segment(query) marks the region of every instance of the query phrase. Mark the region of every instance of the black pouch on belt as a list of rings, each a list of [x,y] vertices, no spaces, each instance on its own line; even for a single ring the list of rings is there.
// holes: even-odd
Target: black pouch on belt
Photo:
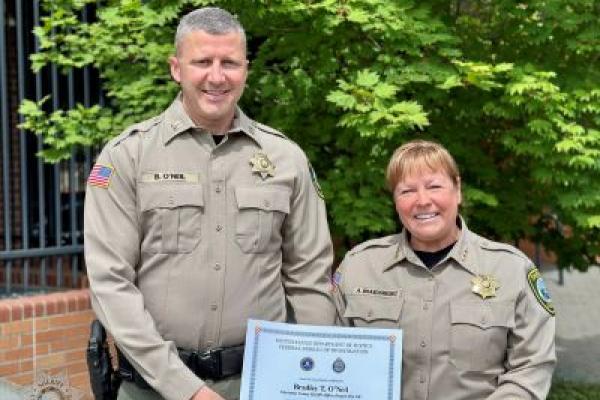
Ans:
[[[184,350],[179,350],[179,354],[182,360],[196,375],[202,379],[220,380],[233,375],[238,374],[242,371],[244,345],[231,347],[210,349],[203,352],[195,352]]]

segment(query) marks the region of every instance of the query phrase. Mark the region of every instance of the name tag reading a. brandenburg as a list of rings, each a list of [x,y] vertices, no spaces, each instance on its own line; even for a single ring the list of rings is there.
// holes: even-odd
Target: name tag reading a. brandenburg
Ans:
[[[401,387],[402,344],[402,331],[397,329],[352,328],[301,325],[249,320],[247,328],[240,400],[334,399],[395,400],[400,399]]]

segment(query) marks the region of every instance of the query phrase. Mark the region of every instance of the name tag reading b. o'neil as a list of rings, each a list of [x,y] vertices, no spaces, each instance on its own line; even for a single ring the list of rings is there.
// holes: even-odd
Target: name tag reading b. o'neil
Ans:
[[[171,172],[150,172],[142,174],[142,182],[148,183],[159,182],[175,182],[194,183],[198,183],[199,179],[197,173]]]

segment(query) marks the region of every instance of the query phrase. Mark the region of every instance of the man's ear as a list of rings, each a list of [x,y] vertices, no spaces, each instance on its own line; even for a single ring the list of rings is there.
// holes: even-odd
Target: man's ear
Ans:
[[[180,83],[181,80],[180,75],[180,66],[179,61],[176,56],[170,56],[168,60],[170,66],[170,70],[172,78],[177,82]]]

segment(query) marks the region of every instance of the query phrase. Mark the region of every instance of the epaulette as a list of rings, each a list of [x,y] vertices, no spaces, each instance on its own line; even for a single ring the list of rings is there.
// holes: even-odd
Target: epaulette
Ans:
[[[283,138],[288,139],[286,135],[279,131],[266,125],[259,123],[260,122],[253,121],[254,124],[256,128],[265,133],[275,135]]]
[[[381,238],[372,239],[362,243],[352,248],[347,254],[349,255],[353,255],[358,253],[369,248],[376,248],[374,247],[380,248],[389,247],[398,244],[398,236],[396,233],[395,235],[391,235]]]
[[[480,238],[480,248],[491,251],[500,251],[510,253],[519,257],[525,260],[529,260],[527,256],[521,251],[515,247],[511,245],[499,242],[492,241],[484,238]]]
[[[132,125],[127,128],[120,134],[111,141],[112,147],[116,146],[124,140],[130,136],[134,134],[147,132],[153,127],[163,120],[163,114],[161,114],[141,122]]]

